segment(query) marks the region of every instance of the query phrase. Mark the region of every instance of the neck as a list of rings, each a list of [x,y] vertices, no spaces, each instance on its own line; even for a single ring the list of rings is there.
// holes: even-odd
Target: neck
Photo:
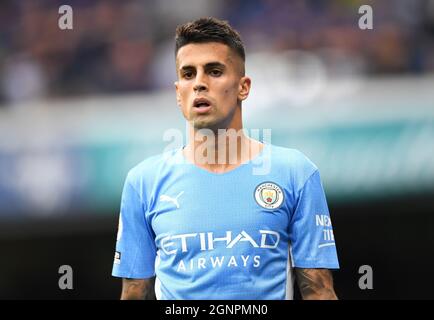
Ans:
[[[232,169],[250,160],[261,152],[263,146],[260,142],[247,137],[244,133],[241,125],[238,127],[232,127],[227,129],[209,130],[198,130],[189,125],[189,142],[184,150],[184,156],[191,162],[196,165],[212,172],[221,173]]]

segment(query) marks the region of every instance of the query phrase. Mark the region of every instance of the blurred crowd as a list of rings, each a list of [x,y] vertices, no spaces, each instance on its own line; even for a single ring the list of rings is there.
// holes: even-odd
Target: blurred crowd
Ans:
[[[214,16],[228,20],[241,34],[247,48],[247,59],[250,52],[271,52],[297,49],[313,52],[330,48],[343,55],[360,57],[364,62],[366,74],[426,73],[434,71],[434,0],[379,0],[375,1],[343,0],[318,1],[314,0],[233,0],[211,1],[183,0],[81,0],[59,1],[53,0],[23,1],[1,0],[0,5],[0,105],[44,97],[61,97],[78,95],[144,91],[149,91],[172,87],[175,76],[173,60],[173,38],[176,25],[203,16]],[[373,7],[374,30],[359,30],[358,23],[360,16],[357,9],[365,3]],[[67,4],[73,8],[73,30],[60,30],[58,26],[59,6]]]

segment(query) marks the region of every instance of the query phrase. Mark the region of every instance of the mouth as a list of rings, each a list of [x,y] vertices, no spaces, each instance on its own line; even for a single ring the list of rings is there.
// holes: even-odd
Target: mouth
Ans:
[[[212,107],[211,103],[208,99],[204,98],[196,98],[193,103],[194,110],[198,113],[204,113],[208,112],[211,108]]]

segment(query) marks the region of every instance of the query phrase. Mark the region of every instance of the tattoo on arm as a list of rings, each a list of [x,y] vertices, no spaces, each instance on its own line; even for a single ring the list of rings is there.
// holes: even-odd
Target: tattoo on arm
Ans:
[[[154,288],[155,281],[155,277],[147,279],[133,279],[123,278],[122,285],[122,289],[121,300],[156,300]]]
[[[333,281],[331,272],[327,269],[309,269],[295,268],[295,273],[297,282],[303,299],[306,300],[338,300],[333,287]]]

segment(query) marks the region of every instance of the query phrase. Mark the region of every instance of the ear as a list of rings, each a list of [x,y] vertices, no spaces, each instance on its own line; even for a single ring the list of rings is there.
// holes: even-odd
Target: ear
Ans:
[[[241,78],[239,84],[239,88],[238,99],[241,101],[245,100],[248,96],[250,91],[251,85],[251,80],[249,77],[245,76]]]
[[[176,93],[176,97],[178,106],[181,106],[181,99],[179,89],[179,85],[178,81],[176,81],[174,82]]]

